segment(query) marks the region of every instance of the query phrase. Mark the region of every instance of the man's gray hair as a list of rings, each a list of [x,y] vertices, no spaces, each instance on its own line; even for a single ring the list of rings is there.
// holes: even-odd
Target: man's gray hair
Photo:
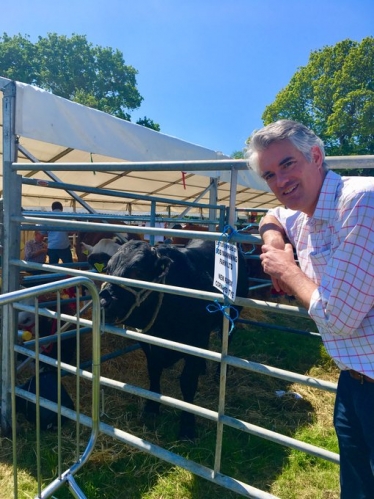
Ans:
[[[308,162],[312,161],[311,149],[315,146],[319,147],[323,156],[323,166],[324,170],[329,169],[325,160],[324,142],[311,130],[304,125],[298,122],[290,120],[279,120],[268,125],[253,133],[249,140],[245,156],[248,162],[248,166],[259,174],[258,156],[258,152],[267,149],[273,142],[280,142],[287,139],[304,155]]]

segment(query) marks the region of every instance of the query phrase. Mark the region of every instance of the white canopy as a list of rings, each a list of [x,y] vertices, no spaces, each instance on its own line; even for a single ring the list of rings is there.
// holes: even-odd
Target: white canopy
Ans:
[[[176,171],[102,171],[94,163],[131,162],[192,161],[223,160],[228,158],[214,151],[117,118],[97,110],[80,105],[30,85],[16,82],[15,132],[19,137],[20,148],[17,162],[70,163],[93,162],[91,171],[74,171],[74,165],[54,174],[61,182],[136,194],[157,196],[170,199],[170,203],[180,200],[189,201],[209,202],[209,196],[205,192],[210,182],[210,177],[218,178],[218,204],[228,205],[230,196],[230,171],[203,171],[196,173]],[[250,170],[240,170],[238,174],[236,204],[237,208],[268,208],[279,204],[263,181]],[[137,199],[108,197],[97,193],[85,193],[75,190],[76,194],[98,212],[110,210],[138,213],[149,211],[149,203]],[[73,199],[66,191],[31,185],[23,185],[22,206],[26,208],[49,209],[52,201],[58,199],[67,207],[74,205]],[[23,176],[52,182],[49,176],[44,171],[22,171]],[[0,77],[0,91],[10,81]],[[172,212],[182,212],[184,207],[173,206]],[[2,191],[2,169],[0,185]]]

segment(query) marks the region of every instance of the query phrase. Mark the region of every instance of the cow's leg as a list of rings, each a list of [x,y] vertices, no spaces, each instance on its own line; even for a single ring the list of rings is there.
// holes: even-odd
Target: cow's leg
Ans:
[[[181,374],[180,383],[181,391],[185,402],[193,403],[197,388],[199,376],[205,369],[205,360],[196,357],[188,356],[186,358],[185,365]],[[194,414],[182,410],[181,416],[179,437],[182,439],[194,440],[195,436],[195,418]]]
[[[161,377],[163,369],[163,366],[161,349],[150,345],[143,345],[143,349],[146,356],[147,362],[147,367],[149,379],[149,390],[157,393],[161,393]],[[147,400],[145,406],[144,411],[149,414],[149,413],[158,414],[160,404],[157,402],[151,400]]]

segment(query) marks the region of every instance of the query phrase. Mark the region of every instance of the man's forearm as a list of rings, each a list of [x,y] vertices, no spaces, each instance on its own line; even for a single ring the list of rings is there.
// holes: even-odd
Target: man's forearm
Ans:
[[[273,283],[276,287],[285,291],[289,294],[295,295],[305,308],[309,308],[311,297],[317,285],[302,272],[299,267],[293,264],[293,257],[292,260],[292,266],[285,261],[281,263],[278,268],[278,272],[272,272],[270,267],[268,272],[272,277]],[[284,230],[277,218],[272,215],[265,215],[260,224],[260,234],[266,246],[279,250],[284,250],[285,246],[288,241]],[[291,245],[289,247],[291,252]]]
[[[277,218],[272,215],[265,215],[262,220],[260,224],[259,231],[264,243],[272,246],[279,249],[283,249],[286,241],[286,236],[283,228],[277,219]]]
[[[287,288],[290,294],[294,295],[303,306],[308,310],[310,305],[312,295],[315,290],[318,286],[301,271],[299,267],[295,266],[290,267],[286,267],[285,270],[280,278]]]

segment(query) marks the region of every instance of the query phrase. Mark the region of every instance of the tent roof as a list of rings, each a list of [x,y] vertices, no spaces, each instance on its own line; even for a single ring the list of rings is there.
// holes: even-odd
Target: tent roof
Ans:
[[[196,172],[166,171],[131,171],[121,168],[115,171],[100,171],[94,163],[133,162],[183,162],[217,160],[229,159],[217,152],[114,117],[100,111],[72,102],[30,85],[15,82],[16,92],[15,131],[19,138],[18,162],[27,163],[35,162],[52,163],[93,163],[90,171],[74,171],[74,165],[54,174],[61,182],[115,190],[121,192],[150,195],[167,198],[174,202],[179,200],[194,201],[201,195],[199,202],[209,203],[208,194],[202,195],[209,185],[210,177],[218,177],[218,204],[228,205],[230,197],[230,172],[217,170]],[[279,204],[264,182],[249,170],[238,171],[236,202],[237,208],[268,208]],[[130,202],[132,213],[149,211],[149,203],[136,199],[113,198],[96,193],[75,192],[97,211],[126,211]],[[23,208],[49,209],[52,201],[59,198],[67,207],[72,204],[72,197],[64,191],[33,185],[23,185]],[[46,172],[28,170],[21,173],[25,176],[51,182],[50,176]],[[0,77],[1,90],[10,81]],[[0,187],[2,192],[2,173],[1,169]],[[174,211],[183,211],[178,206]],[[162,203],[157,203],[158,211]],[[2,99],[0,105],[2,118]]]

